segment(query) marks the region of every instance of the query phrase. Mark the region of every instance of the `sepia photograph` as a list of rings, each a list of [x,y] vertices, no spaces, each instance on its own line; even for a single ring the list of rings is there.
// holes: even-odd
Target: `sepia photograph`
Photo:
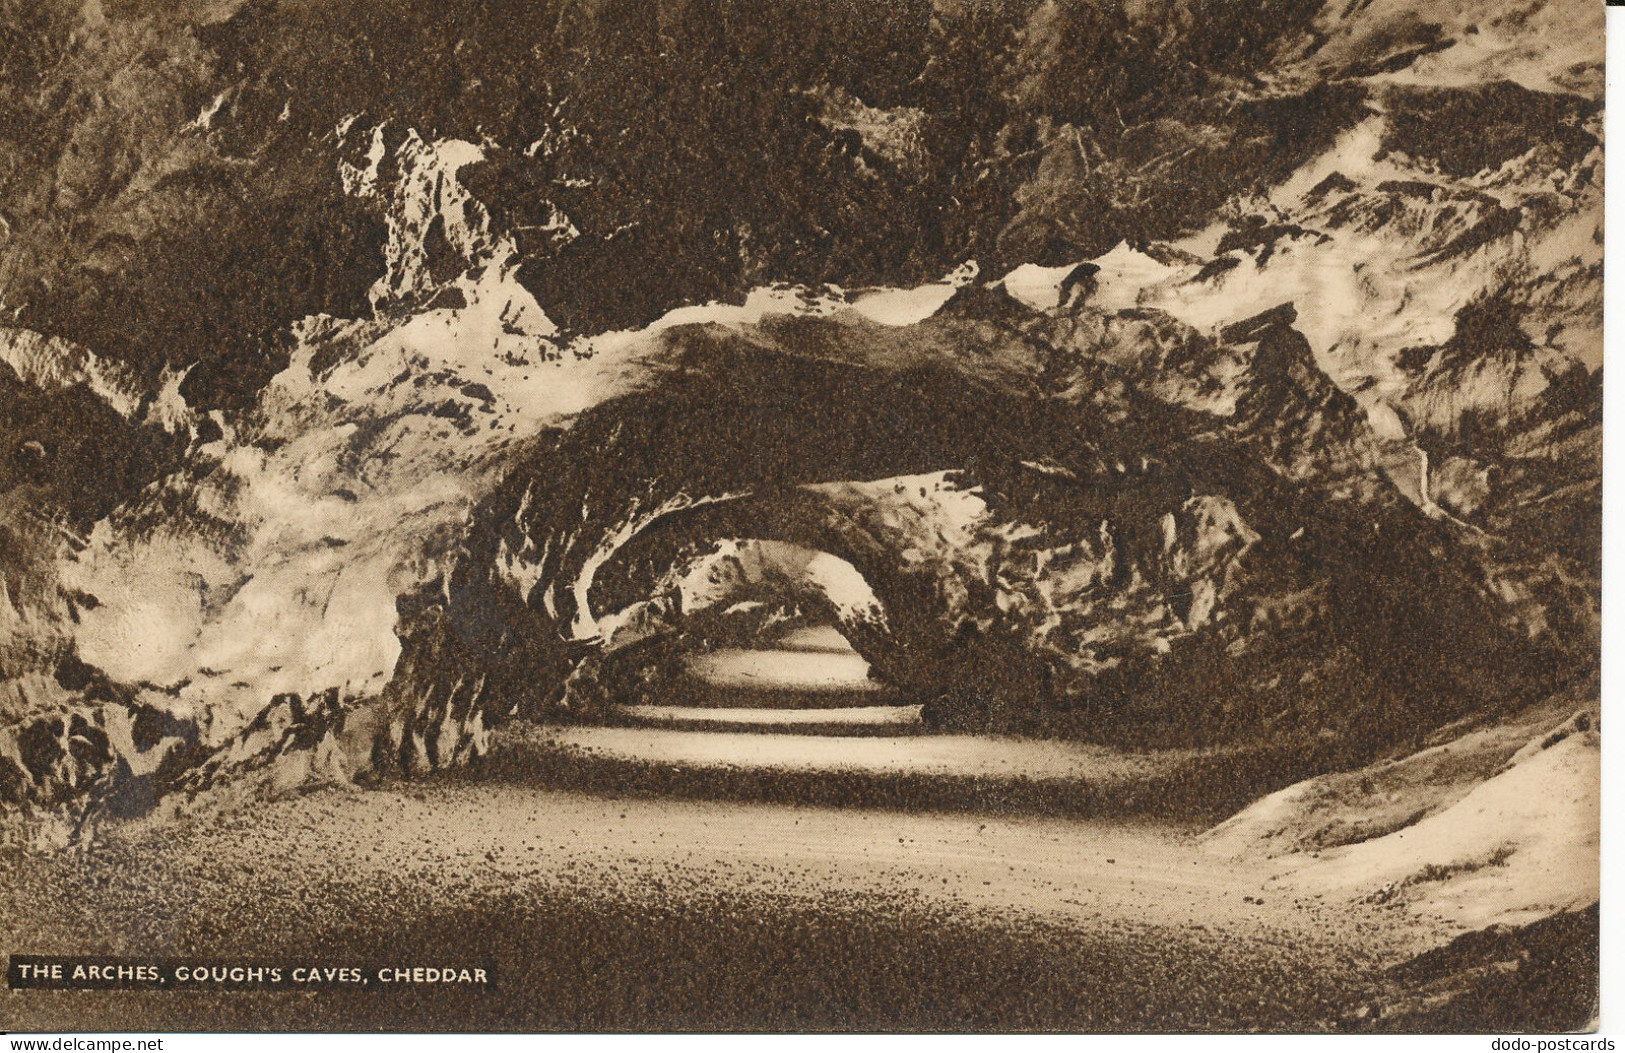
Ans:
[[[0,957],[0,1032],[63,1035],[881,1033],[1576,1035],[1564,1049],[1613,1049],[1600,996],[1605,6],[1601,0],[0,0]]]

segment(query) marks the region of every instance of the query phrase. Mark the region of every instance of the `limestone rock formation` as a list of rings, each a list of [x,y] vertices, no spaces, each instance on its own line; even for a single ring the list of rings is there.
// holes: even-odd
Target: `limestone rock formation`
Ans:
[[[110,4],[0,0],[0,802],[13,835],[67,844],[132,815],[474,762],[504,721],[592,721],[684,653],[813,616],[837,625],[894,697],[920,703],[935,727],[1083,739],[1123,750],[1224,749],[1248,758],[1247,789],[1268,797],[1213,838],[1240,851],[1364,851],[1479,794],[1499,801],[1540,772],[1584,782],[1597,732],[1587,693],[1600,651],[1601,23],[1535,0],[1488,0],[1423,15],[1415,3],[1201,3],[799,4],[794,13],[724,0],[276,4],[265,0]],[[1504,868],[1476,841],[1458,858],[1383,857],[1398,896],[1446,894],[1430,866],[1493,884],[1587,843],[1524,837]]]

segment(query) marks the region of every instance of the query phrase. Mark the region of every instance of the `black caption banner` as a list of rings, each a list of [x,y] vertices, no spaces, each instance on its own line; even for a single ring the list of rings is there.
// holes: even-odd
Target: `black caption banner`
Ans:
[[[10,955],[7,967],[7,986],[14,990],[224,990],[313,990],[324,989],[381,990],[426,986],[493,989],[495,972],[490,964],[420,963],[363,964],[339,962],[184,959],[119,956],[74,956]]]

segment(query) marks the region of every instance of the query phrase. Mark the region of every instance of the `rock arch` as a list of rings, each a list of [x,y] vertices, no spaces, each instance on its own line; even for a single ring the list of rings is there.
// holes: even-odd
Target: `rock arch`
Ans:
[[[747,330],[681,326],[623,394],[591,406],[565,429],[541,437],[477,514],[454,566],[433,589],[401,601],[403,655],[379,709],[388,728],[378,759],[431,767],[461,749],[456,731],[516,715],[567,716],[605,650],[604,616],[645,600],[685,547],[748,537],[826,552],[852,566],[873,591],[881,618],[848,617],[842,628],[880,675],[954,724],[1052,730],[1148,744],[1222,741],[1283,726],[1370,745],[1508,690],[1521,647],[1454,539],[1406,502],[1379,473],[1355,405],[1327,394],[1284,314],[1229,333],[1217,351],[1193,337],[1192,351],[1249,364],[1232,409],[1192,409],[1159,388],[1143,391],[1134,370],[1007,332],[996,341],[861,333],[813,319]],[[1290,453],[1308,445],[1318,452],[1313,466]]]

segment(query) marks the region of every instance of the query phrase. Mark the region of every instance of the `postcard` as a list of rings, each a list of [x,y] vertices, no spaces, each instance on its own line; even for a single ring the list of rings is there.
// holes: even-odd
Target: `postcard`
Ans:
[[[1,1029],[16,1032],[579,1032],[1566,1033],[1599,1028],[1604,5],[1577,0],[0,0],[0,877]]]

